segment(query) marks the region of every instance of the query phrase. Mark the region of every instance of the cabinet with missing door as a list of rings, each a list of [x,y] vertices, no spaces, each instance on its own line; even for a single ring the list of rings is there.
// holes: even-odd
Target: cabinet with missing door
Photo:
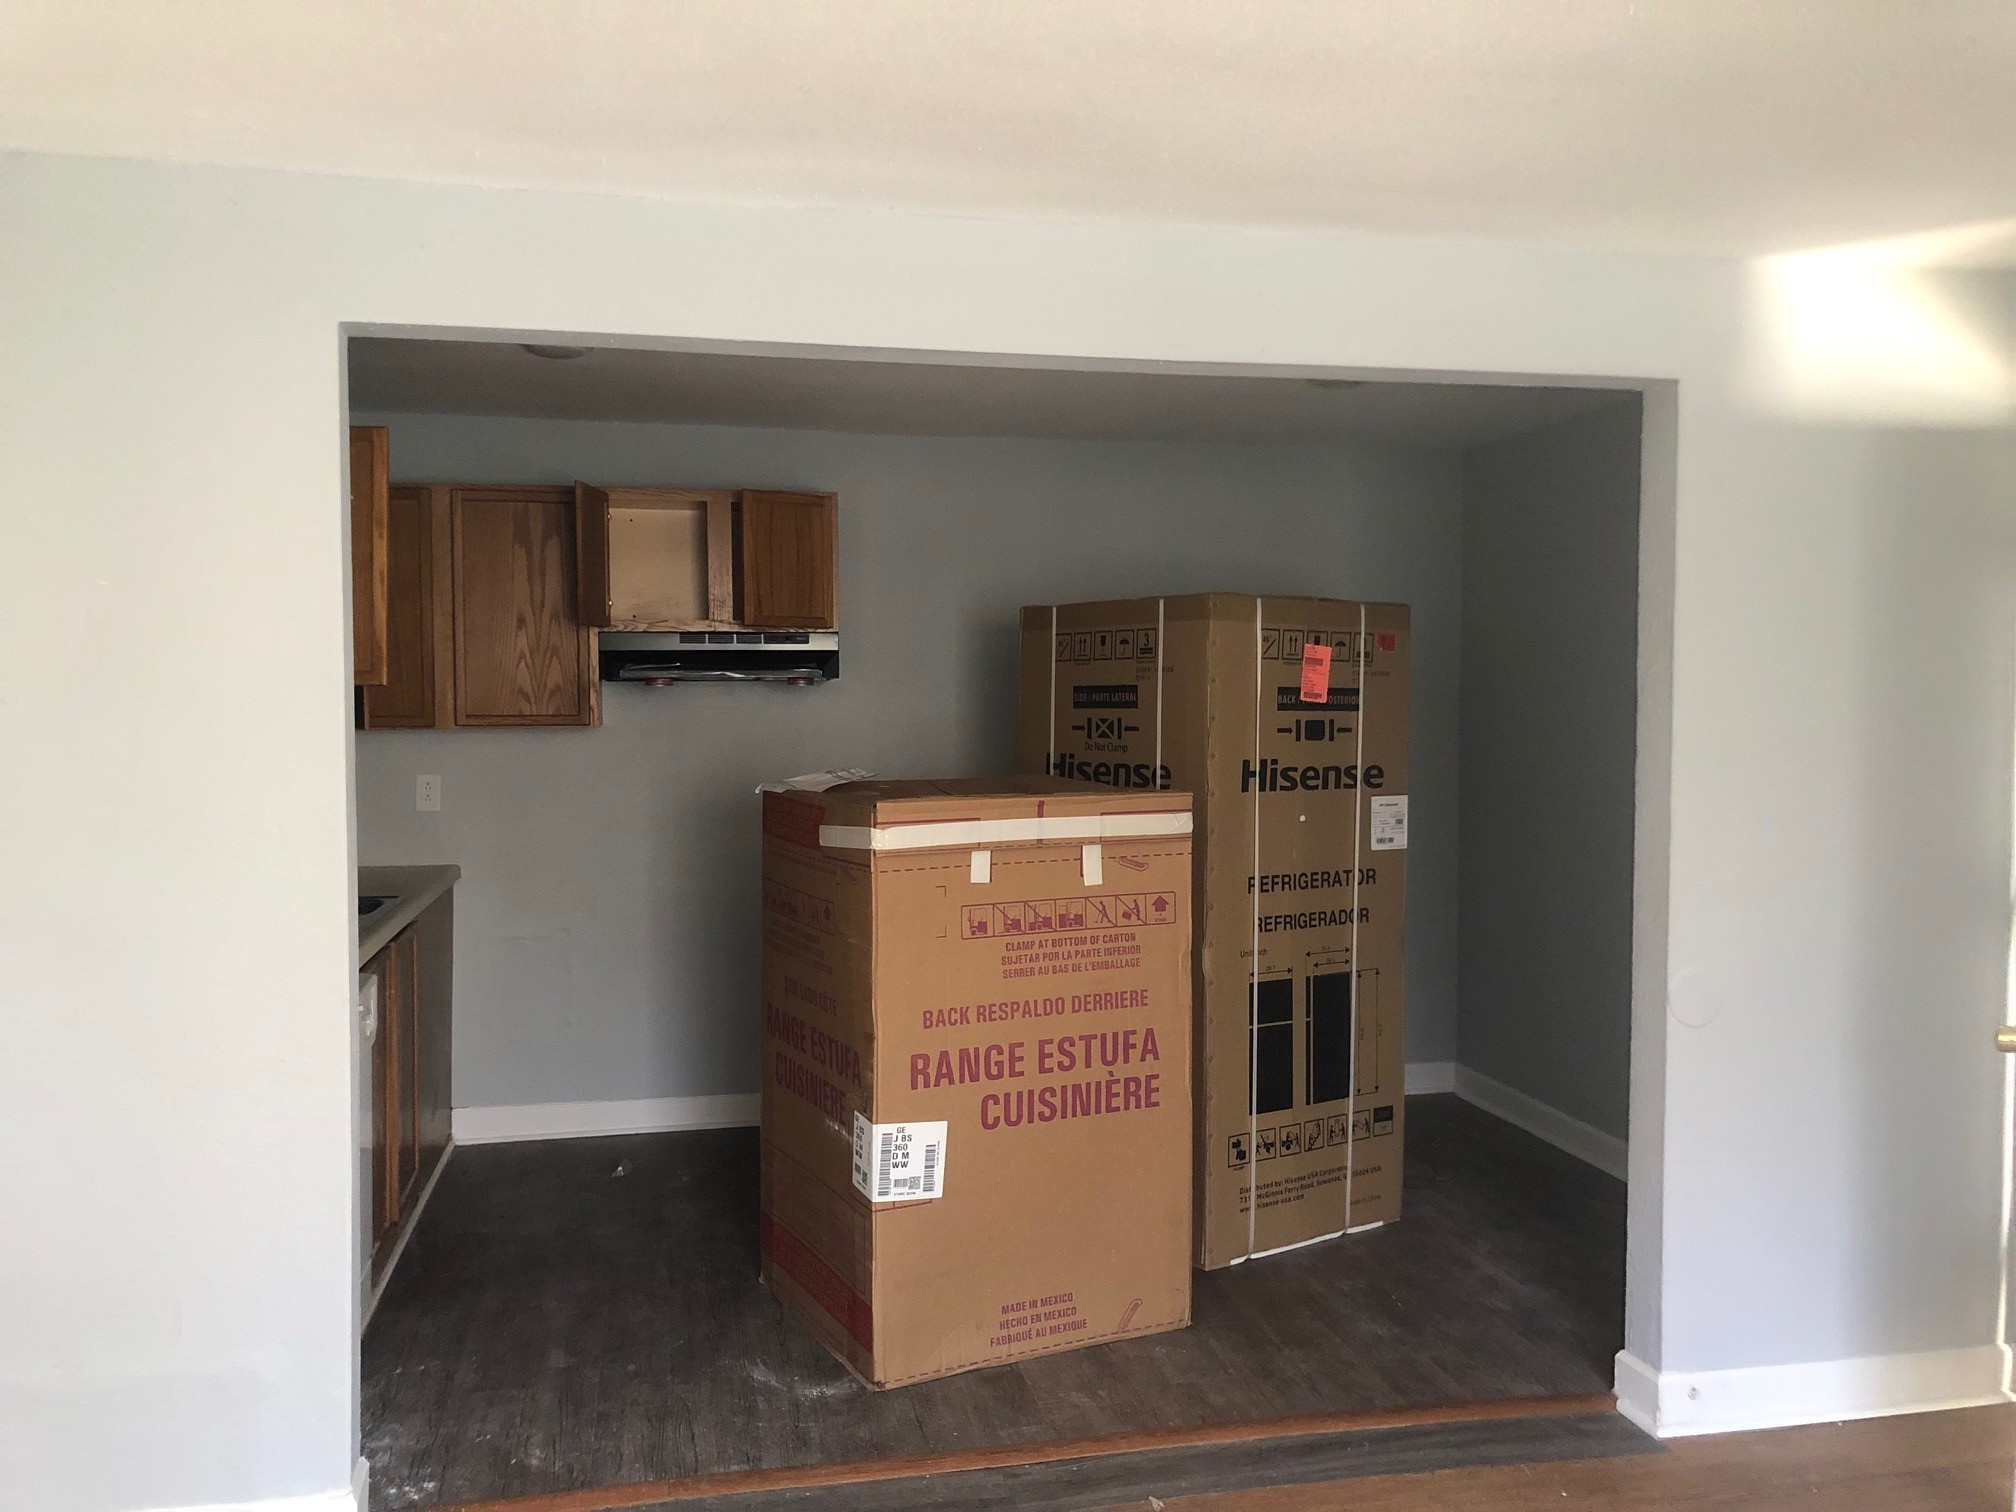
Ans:
[[[838,628],[837,496],[831,493],[659,488],[606,488],[578,482],[575,486],[576,535],[579,545],[579,600],[584,621],[599,628],[631,631],[834,630]]]

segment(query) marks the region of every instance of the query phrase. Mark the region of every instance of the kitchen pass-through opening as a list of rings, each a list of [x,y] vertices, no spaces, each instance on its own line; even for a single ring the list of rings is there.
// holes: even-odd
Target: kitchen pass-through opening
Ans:
[[[1173,1490],[1252,1484],[1254,1442],[1435,1422],[1457,1464],[1514,1412],[1533,1446],[1635,1447],[1605,1408],[1623,1330],[1641,396],[1632,388],[1074,371],[599,347],[559,362],[506,342],[371,337],[351,341],[354,591],[365,632],[355,758],[359,858],[371,868],[452,870],[452,939],[434,949],[453,1012],[409,1021],[390,1101],[359,1109],[363,1169],[408,1185],[361,1239],[363,1439],[374,1507],[443,1506],[612,1486],[611,1499],[834,1482],[879,1506],[899,1471],[1001,1477],[1007,1464],[1104,1465],[1121,1450],[1172,1456],[1134,1469]],[[1397,969],[1336,950],[1250,972],[1230,1011],[1244,1026],[1247,1140],[1192,1158],[1282,1167],[1316,1147],[1392,1136],[1405,1150],[1397,1220],[1192,1275],[1188,1327],[871,1390],[759,1280],[764,912],[758,785],[837,767],[896,777],[1004,778],[1016,770],[1022,608],[1207,593],[1406,604],[1412,641],[1404,952]],[[401,1166],[402,1107],[443,1075],[453,1152]],[[623,679],[622,655],[685,653],[712,676]],[[1036,1171],[998,1206],[1009,1226],[1069,1171]],[[832,653],[803,679],[764,675],[762,655]],[[421,1002],[430,967],[424,939],[401,968]],[[1260,916],[1309,912],[1291,878]]]

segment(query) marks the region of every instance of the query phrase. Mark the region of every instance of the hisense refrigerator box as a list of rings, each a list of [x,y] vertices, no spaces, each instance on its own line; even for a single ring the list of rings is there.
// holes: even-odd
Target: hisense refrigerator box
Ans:
[[[1408,828],[1409,610],[1402,604],[1211,594],[1024,608],[1022,614],[1019,753],[1022,770],[1093,782],[1117,793],[1189,791],[1195,804],[1195,1233],[1195,1263],[1208,1269],[1398,1218],[1401,1208],[1404,1107],[1404,902]]]
[[[763,1278],[793,1313],[864,1381],[881,1388],[1187,1325],[1190,1317],[1191,810],[1188,795],[1033,778],[980,781],[827,781],[815,776],[763,792],[761,1240]]]

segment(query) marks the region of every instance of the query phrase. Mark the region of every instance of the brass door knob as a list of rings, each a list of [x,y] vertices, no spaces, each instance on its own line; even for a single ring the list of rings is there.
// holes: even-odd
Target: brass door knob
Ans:
[[[1997,1028],[1995,1042],[1997,1050],[2006,1053],[2016,1054],[2016,1024],[2005,1024]]]

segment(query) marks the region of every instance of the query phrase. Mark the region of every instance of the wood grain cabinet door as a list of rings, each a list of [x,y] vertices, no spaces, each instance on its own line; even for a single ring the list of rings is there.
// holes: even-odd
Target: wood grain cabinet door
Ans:
[[[436,674],[436,569],[432,496],[428,487],[389,488],[386,541],[387,595],[386,675],[381,685],[363,690],[363,729],[430,728],[438,724]]]
[[[389,973],[394,982],[390,1017],[396,1026],[391,1045],[397,1063],[390,1081],[394,1093],[393,1104],[388,1110],[392,1161],[389,1173],[396,1203],[393,1219],[403,1218],[418,1195],[415,1189],[419,1171],[422,1047],[419,1026],[420,1007],[419,956],[416,933],[410,926],[395,939],[388,952],[391,959]]]
[[[741,609],[739,620],[747,626],[761,628],[837,629],[837,498],[834,494],[746,491],[741,494],[738,545]]]
[[[568,487],[453,488],[447,495],[452,555],[452,616],[455,664],[454,723],[464,726],[599,725],[599,687],[595,663],[596,641],[578,614],[574,491]]]
[[[377,1032],[370,1045],[371,1124],[369,1145],[371,1180],[370,1205],[372,1246],[374,1253],[397,1217],[386,1147],[393,1096],[389,1078],[391,1068],[386,1050],[389,1025],[390,949],[379,952],[364,970],[377,979],[378,1007]]]
[[[385,427],[352,426],[349,431],[350,506],[353,612],[353,675],[356,685],[382,685],[387,678],[388,597],[387,564],[389,433]]]
[[[418,953],[413,929],[403,931],[373,959],[369,969],[378,974],[380,986],[379,1030],[372,1058],[374,1157],[373,1162],[374,1278],[381,1275],[391,1255],[390,1241],[417,1195],[415,1188],[419,1165],[419,1084],[420,1070]]]

